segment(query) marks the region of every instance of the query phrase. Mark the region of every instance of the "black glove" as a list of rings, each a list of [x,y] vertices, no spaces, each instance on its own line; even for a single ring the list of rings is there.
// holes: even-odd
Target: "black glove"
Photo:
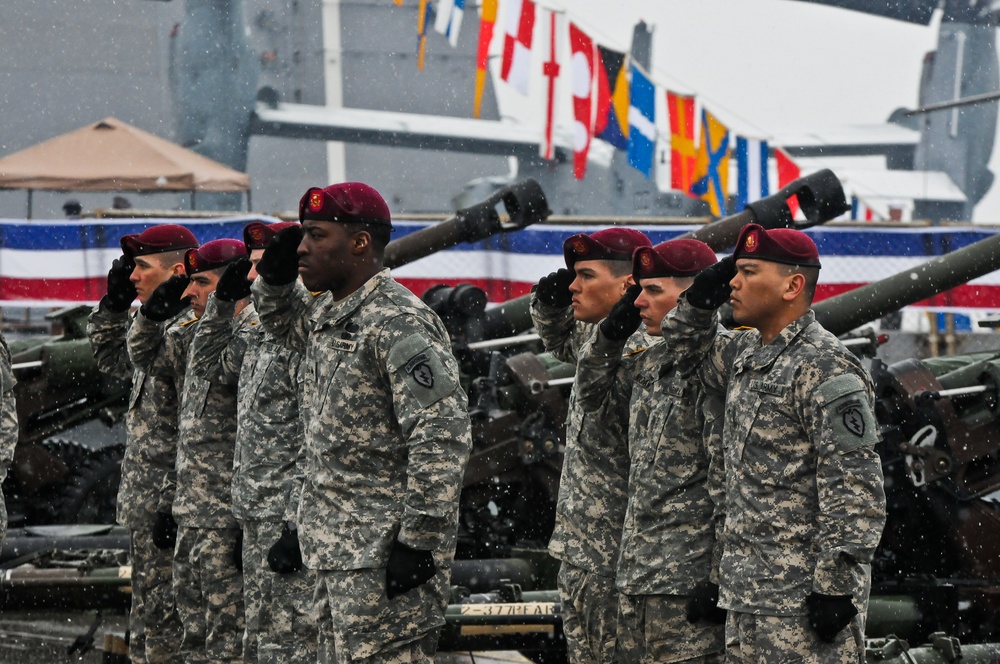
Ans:
[[[233,562],[236,569],[242,574],[244,568],[243,561],[243,547],[244,537],[242,529],[237,531],[237,533],[233,555]]]
[[[119,258],[114,260],[108,273],[107,284],[107,293],[102,300],[103,307],[109,311],[121,313],[127,311],[137,296],[135,285],[130,281],[130,276],[135,266],[134,260],[130,256],[123,255]]]
[[[388,598],[392,599],[422,585],[434,577],[437,571],[431,551],[417,550],[397,540],[393,542],[386,570],[386,593]]]
[[[689,623],[695,623],[703,620],[715,624],[724,624],[726,620],[727,610],[717,607],[719,590],[718,585],[707,580],[698,583],[693,590],[686,606],[686,618]]]
[[[852,600],[852,595],[828,595],[811,592],[806,601],[809,624],[823,642],[833,642],[839,632],[849,625],[852,619],[858,612]]]
[[[153,321],[162,322],[168,320],[181,312],[189,306],[188,298],[181,297],[188,285],[190,280],[187,275],[177,275],[170,278],[155,289],[146,302],[139,310],[143,315]]]
[[[731,289],[729,283],[736,275],[735,261],[732,256],[727,256],[716,263],[705,268],[695,276],[693,283],[684,293],[689,303],[694,307],[701,309],[712,310],[716,309],[729,300]]]
[[[637,330],[641,323],[640,311],[634,306],[635,302],[642,290],[641,286],[633,285],[628,288],[623,296],[612,308],[609,314],[600,324],[600,330],[605,337],[610,340],[625,340]]]
[[[540,302],[546,305],[559,308],[564,308],[570,306],[572,302],[572,293],[568,290],[575,278],[575,271],[566,268],[562,268],[540,279],[535,290],[535,294]]]
[[[296,572],[302,569],[303,565],[301,552],[296,530],[292,524],[285,522],[280,537],[269,549],[267,557],[268,564],[271,570],[280,574],[287,574]]]
[[[235,302],[250,296],[251,292],[251,282],[246,278],[253,265],[249,259],[243,258],[228,265],[217,283],[215,294],[218,300],[226,302]]]
[[[298,277],[298,255],[297,250],[304,233],[300,225],[285,228],[278,232],[271,240],[257,265],[257,271],[267,284],[278,286],[292,283]]]
[[[178,526],[171,513],[161,511],[157,513],[157,517],[152,529],[152,539],[155,546],[159,549],[171,549],[175,547]]]

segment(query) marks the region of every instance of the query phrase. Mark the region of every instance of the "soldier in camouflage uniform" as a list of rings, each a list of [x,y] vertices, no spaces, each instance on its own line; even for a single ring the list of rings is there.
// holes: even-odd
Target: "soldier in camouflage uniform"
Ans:
[[[443,323],[425,304],[391,278],[381,263],[391,227],[389,209],[377,191],[359,182],[309,189],[300,202],[301,228],[284,229],[270,243],[257,267],[260,276],[252,286],[266,330],[303,356],[306,423],[306,463],[298,516],[299,537],[306,566],[318,571],[317,609],[320,613],[320,661],[355,662],[432,662],[448,599],[450,569],[456,543],[459,497],[471,443],[467,399],[458,382],[458,370]],[[311,298],[305,288],[328,291],[324,298]]]
[[[885,522],[885,502],[880,461],[874,447],[880,437],[874,416],[872,379],[856,357],[816,322],[810,308],[820,267],[816,246],[806,234],[790,229],[766,230],[755,223],[743,228],[734,255],[701,272],[663,324],[664,339],[681,353],[705,357],[698,372],[707,385],[727,390],[723,436],[726,509],[719,604],[729,610],[726,628],[727,656],[733,662],[794,661],[859,664],[864,658],[864,624],[870,588],[870,562]],[[735,335],[717,330],[715,309],[730,300],[735,322],[755,329]]]
[[[714,546],[713,503],[707,484],[710,454],[703,441],[705,394],[700,383],[691,376],[700,358],[677,354],[669,345],[660,343],[622,357],[627,338],[642,320],[649,335],[661,337],[660,322],[700,270],[717,261],[709,245],[693,239],[679,239],[636,250],[633,259],[633,278],[642,290],[633,303],[626,299],[601,324],[595,341],[579,361],[576,379],[576,393],[587,415],[612,406],[628,418],[629,490],[615,584],[620,592],[619,661],[623,663],[692,662],[721,662],[724,656],[724,615],[710,614],[689,623],[687,603],[709,579]]]
[[[127,313],[135,298],[144,305],[157,287],[172,277],[184,273],[183,253],[199,244],[188,228],[172,224],[152,226],[138,235],[127,235],[121,238],[122,257],[114,261],[109,272],[107,293],[89,316],[88,333],[98,368],[107,375],[131,375],[132,385],[125,421],[126,446],[117,501],[117,521],[129,530],[132,597],[132,608],[129,619],[129,655],[132,662],[165,663],[182,661],[177,649],[182,630],[175,606],[172,582],[173,535],[176,529],[167,521],[173,501],[180,384],[170,377],[145,371],[132,363],[128,355],[126,340],[133,318]],[[185,306],[164,324],[170,325],[191,317]],[[162,348],[153,348],[150,353],[155,357],[162,355]]]
[[[13,457],[19,433],[16,406],[16,400],[12,389],[16,383],[11,366],[11,355],[5,339],[0,333],[0,401],[0,447],[0,485],[6,478],[8,469]],[[0,545],[3,542],[7,528],[7,514],[2,492],[0,492]]]
[[[166,375],[183,384],[179,417],[176,492],[171,514],[179,527],[174,553],[173,578],[177,608],[185,631],[179,647],[186,662],[241,661],[244,624],[241,564],[241,532],[231,510],[233,454],[236,429],[236,386],[219,367],[239,365],[258,319],[248,297],[236,305],[232,342],[221,359],[211,366],[195,366],[193,345],[199,328],[198,317],[166,328],[165,324],[189,299],[194,316],[219,315],[206,309],[219,306],[214,299],[208,301],[226,265],[246,257],[245,245],[240,240],[215,240],[188,251],[185,257],[186,276],[173,277],[158,288],[143,306],[128,334],[129,354],[136,366],[152,373]],[[162,346],[159,356],[154,351]]]
[[[566,445],[558,497],[555,528],[549,542],[549,552],[561,562],[558,579],[562,609],[562,620],[570,662],[608,664],[615,661],[619,605],[614,579],[627,496],[629,459],[626,441],[627,403],[613,402],[604,410],[584,415],[575,387],[571,394],[567,418]],[[542,279],[532,293],[530,308],[533,321],[546,349],[560,360],[574,364],[594,338],[598,322],[604,319],[632,282],[631,257],[635,248],[651,246],[647,237],[638,230],[615,228],[571,236],[563,243],[566,266]],[[652,340],[641,332],[619,345],[625,353],[648,346]]]
[[[221,370],[225,382],[238,384],[237,425],[232,484],[233,512],[243,531],[243,575],[246,624],[242,650],[245,663],[315,662],[317,655],[317,625],[310,611],[316,573],[303,567],[296,534],[296,517],[302,480],[302,452],[303,430],[300,414],[300,355],[277,343],[260,325],[250,328],[251,338],[239,366],[228,352],[235,332],[233,322],[237,303],[250,296],[250,283],[256,276],[255,266],[274,234],[296,222],[268,224],[253,221],[244,228],[244,241],[250,260],[229,264],[209,302],[207,311],[199,320],[191,362],[197,372]]]

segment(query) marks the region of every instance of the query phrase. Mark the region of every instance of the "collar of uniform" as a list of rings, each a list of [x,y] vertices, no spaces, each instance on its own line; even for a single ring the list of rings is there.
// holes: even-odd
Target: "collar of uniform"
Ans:
[[[251,300],[237,315],[235,319],[235,326],[239,327],[245,325],[248,318],[253,317],[256,313],[255,306]]]
[[[313,329],[317,330],[329,326],[335,326],[352,315],[370,296],[374,292],[383,286],[390,278],[389,268],[385,268],[376,274],[343,300],[337,301],[332,300],[315,313],[313,320],[314,324]]]
[[[775,339],[765,346],[759,346],[759,332],[754,331],[758,338],[750,346],[752,351],[741,364],[756,369],[765,369],[770,366],[801,333],[809,325],[815,321],[815,314],[811,310],[784,328]]]

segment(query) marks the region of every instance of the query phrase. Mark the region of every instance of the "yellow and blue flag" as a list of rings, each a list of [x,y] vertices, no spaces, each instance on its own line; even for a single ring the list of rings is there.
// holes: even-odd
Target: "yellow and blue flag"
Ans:
[[[729,148],[730,134],[729,129],[710,113],[703,108],[701,122],[701,139],[698,148],[694,181],[691,186],[691,194],[708,202],[712,215],[719,217],[725,214],[727,207],[729,164]]]
[[[630,105],[628,113],[629,130],[628,137],[628,154],[629,164],[650,178],[652,177],[657,132],[655,122],[655,85],[637,65],[632,64],[631,69],[630,96]]]

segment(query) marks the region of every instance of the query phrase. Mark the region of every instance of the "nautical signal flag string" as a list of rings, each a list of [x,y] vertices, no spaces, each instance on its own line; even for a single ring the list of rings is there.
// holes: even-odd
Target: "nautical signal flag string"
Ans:
[[[648,178],[653,176],[658,137],[656,121],[657,89],[664,89],[627,54],[599,44],[575,23],[567,20],[570,52],[569,85],[572,94],[574,177],[584,179],[591,140],[596,137],[627,153],[629,163]],[[665,90],[667,117],[669,121],[670,187],[706,201],[712,214],[721,217],[727,210],[731,130],[704,107],[699,115],[695,96]],[[532,55],[537,8],[533,0],[503,0],[503,42],[499,77],[519,93],[528,95],[532,69]],[[769,146],[764,140],[736,136],[737,186],[735,210],[768,194],[771,188],[768,173]],[[564,10],[547,10],[549,21],[540,20],[548,43],[541,65],[546,84],[544,127],[539,147],[539,155],[549,160],[555,157],[554,131],[556,80],[562,71],[559,61],[559,16]],[[419,0],[417,34],[418,69],[423,69],[428,23],[447,37],[452,47],[456,46],[467,0],[437,0],[437,13],[431,0]],[[477,46],[473,117],[480,118],[490,50],[499,17],[500,0],[480,0],[479,36]],[[779,188],[799,176],[800,170],[781,149],[774,148]],[[798,201],[788,201],[794,215]],[[393,0],[401,7],[404,0]]]

